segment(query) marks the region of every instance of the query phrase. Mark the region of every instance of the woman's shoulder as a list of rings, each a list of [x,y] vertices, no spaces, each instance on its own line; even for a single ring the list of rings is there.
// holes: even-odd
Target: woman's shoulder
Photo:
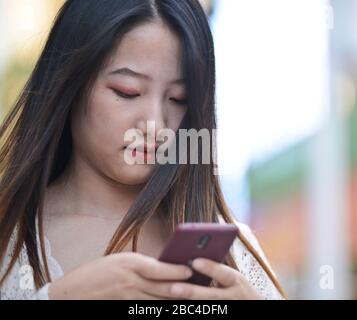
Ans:
[[[252,231],[249,225],[241,222],[236,219],[235,217],[231,217],[234,223],[238,228],[239,233],[243,234],[254,247],[260,247],[259,243],[256,237]],[[226,223],[224,219],[221,215],[218,215],[219,222],[222,223]]]
[[[282,297],[264,269],[246,245],[241,239],[241,237],[237,237],[232,246],[230,251],[240,271],[257,290],[267,299],[281,299]],[[237,219],[233,218],[233,222],[237,225],[240,234],[245,238],[258,254],[260,258],[264,261],[270,272],[276,277],[276,276],[256,236],[249,225],[238,221]],[[220,215],[219,218],[220,223],[226,223]]]
[[[34,282],[33,270],[30,264],[25,243],[23,244],[20,250],[19,255],[9,273],[0,287],[0,300],[48,300],[48,284],[39,290],[36,290]],[[15,252],[18,234],[18,227],[15,227],[8,243],[6,252],[3,260],[0,266],[0,278],[2,278],[5,274],[10,265],[13,256]]]
[[[24,244],[23,244],[20,250],[20,253],[12,268],[11,269],[0,288],[0,296],[1,300],[11,300],[30,299],[34,299],[35,291],[33,281],[33,275],[31,266],[30,266],[26,248]],[[7,249],[2,262],[0,266],[0,277],[2,278],[5,274],[10,265],[13,256],[15,252],[16,242],[17,244],[18,229],[16,226],[7,245]]]
[[[260,254],[264,255],[265,260],[266,259],[265,255],[256,236],[249,225],[241,222],[239,221],[234,217],[232,217],[232,219],[234,223],[238,228],[238,232],[243,235],[254,248]],[[222,216],[220,215],[218,216],[220,223],[226,223]],[[242,243],[241,240],[240,243]]]

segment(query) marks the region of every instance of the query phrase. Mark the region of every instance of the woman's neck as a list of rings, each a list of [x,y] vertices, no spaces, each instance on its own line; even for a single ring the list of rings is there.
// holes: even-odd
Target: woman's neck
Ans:
[[[48,189],[48,204],[56,207],[60,206],[61,214],[80,214],[94,216],[105,219],[113,220],[123,218],[126,213],[138,196],[144,185],[127,185],[121,184],[104,176],[94,169],[90,167],[84,162],[72,161],[59,178],[54,181]]]

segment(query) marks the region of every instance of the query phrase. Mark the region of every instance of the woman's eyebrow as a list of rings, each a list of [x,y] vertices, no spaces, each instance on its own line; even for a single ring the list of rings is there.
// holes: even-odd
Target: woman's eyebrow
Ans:
[[[138,78],[146,79],[147,80],[152,80],[150,79],[152,78],[147,75],[142,74],[132,70],[126,67],[124,68],[120,68],[110,72],[108,75],[123,75],[130,76]]]
[[[146,80],[151,80],[153,79],[149,76],[135,71],[127,67],[123,67],[125,68],[120,68],[112,71],[107,74],[110,75],[120,75],[129,76]],[[170,83],[175,84],[183,84],[185,83],[185,79],[181,78],[183,79],[179,79],[171,81],[170,82]]]

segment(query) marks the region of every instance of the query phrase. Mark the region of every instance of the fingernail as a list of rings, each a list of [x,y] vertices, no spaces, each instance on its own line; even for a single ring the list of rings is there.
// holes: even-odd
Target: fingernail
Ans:
[[[205,262],[203,260],[199,259],[195,259],[193,262],[193,267],[198,268],[204,268],[205,266]]]
[[[171,293],[175,295],[180,295],[184,293],[184,289],[183,286],[176,284],[174,284],[171,288]]]

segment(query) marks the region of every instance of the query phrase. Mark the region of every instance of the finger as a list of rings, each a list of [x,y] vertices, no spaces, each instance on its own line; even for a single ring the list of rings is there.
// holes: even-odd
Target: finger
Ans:
[[[152,257],[146,256],[138,253],[125,257],[125,263],[129,268],[137,273],[143,277],[148,279],[161,280],[186,280],[192,276],[192,270],[188,266],[182,265],[173,264],[160,261]]]
[[[136,293],[135,294],[135,295],[129,298],[130,300],[134,299],[139,300],[165,300],[165,298],[161,297],[151,294],[144,292],[140,291]]]
[[[208,287],[202,286],[186,283],[175,283],[171,286],[170,291],[174,298],[178,298],[194,300],[230,300],[231,298],[228,293],[226,288],[222,288]]]
[[[192,266],[195,270],[211,278],[222,286],[225,287],[230,287],[236,285],[238,281],[239,277],[239,271],[236,270],[224,264],[216,262],[212,260],[203,258],[198,258],[193,261]]]
[[[135,297],[134,298],[134,299],[141,300],[165,300],[165,298],[150,294],[149,294],[145,292],[138,292],[137,296]]]
[[[150,295],[154,295],[162,299],[175,300],[177,300],[177,296],[171,292],[171,288],[173,283],[172,281],[168,282],[164,281],[155,281],[149,280],[142,278],[138,286],[140,290]]]
[[[123,293],[135,299],[141,299],[148,300],[146,299],[161,300],[170,300],[174,298],[170,292],[170,286],[173,282],[171,281],[169,282],[153,280],[149,280],[143,277],[134,271],[130,270],[130,272],[126,271],[125,284],[121,280],[121,285],[115,286],[114,290],[117,290],[120,297]]]

